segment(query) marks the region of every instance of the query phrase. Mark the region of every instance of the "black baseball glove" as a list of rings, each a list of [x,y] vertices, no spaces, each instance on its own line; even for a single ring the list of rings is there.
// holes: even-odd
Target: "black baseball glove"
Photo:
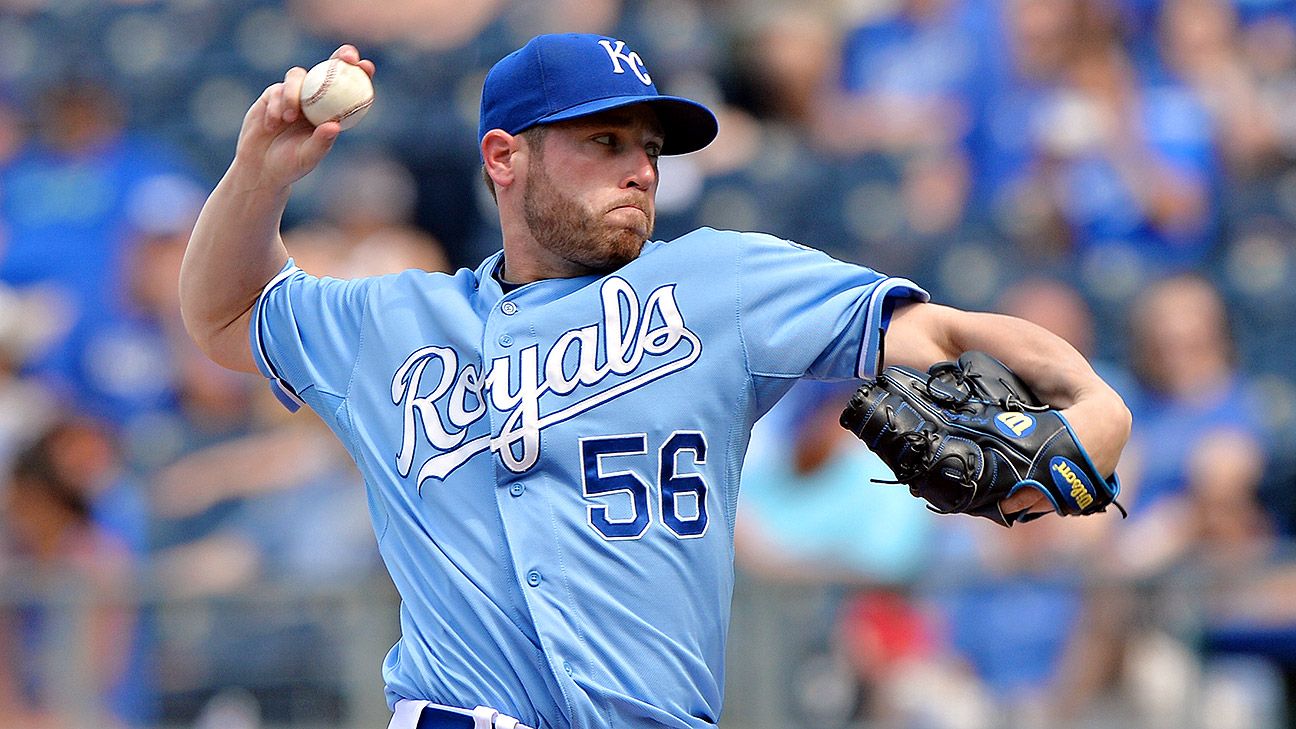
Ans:
[[[925,374],[906,367],[888,366],[877,379],[860,387],[842,413],[841,424],[865,442],[912,492],[929,502],[929,508],[940,513],[966,513],[984,517],[1007,527],[1042,514],[1003,513],[999,501],[1030,485],[1044,493],[1060,515],[1084,515],[1105,511],[1108,504],[1114,504],[1120,485],[1115,475],[1105,479],[1097,470],[1060,412],[1041,403],[1021,380],[996,358],[981,352],[967,352],[955,362],[937,363]]]

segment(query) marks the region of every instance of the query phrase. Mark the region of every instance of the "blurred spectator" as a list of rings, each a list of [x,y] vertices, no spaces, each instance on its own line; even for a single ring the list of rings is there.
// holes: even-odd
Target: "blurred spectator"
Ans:
[[[1073,535],[1074,521],[1048,517],[1007,530],[978,525],[961,525],[967,539],[964,550],[947,563],[949,582],[936,583],[930,597],[941,613],[945,637],[952,651],[968,664],[995,709],[985,726],[1053,727],[1075,718],[1075,713],[1086,708],[1106,682],[1102,664],[1091,659],[1088,644],[1100,630],[1090,624],[1083,580],[1090,552]]]
[[[860,700],[841,706],[814,700],[811,687],[793,692],[790,698],[810,723],[829,727],[851,715],[862,718],[891,705],[887,695],[930,658],[929,621],[901,591],[927,565],[937,520],[903,485],[871,483],[872,479],[891,481],[895,477],[861,442],[837,423],[842,408],[856,384],[800,381],[757,425],[743,474],[735,536],[736,557],[739,568],[768,580],[850,585],[851,593],[832,596],[824,609],[838,623],[802,649],[789,673],[816,673],[822,650],[833,656],[826,665],[838,667],[851,692],[860,693]],[[814,681],[834,680],[824,675]]]
[[[1246,69],[1253,75],[1261,107],[1258,122],[1262,130],[1265,119],[1274,124],[1282,161],[1289,164],[1296,156],[1296,125],[1286,112],[1296,95],[1296,11],[1284,0],[1285,7],[1279,12],[1252,17],[1244,12],[1246,21],[1240,29],[1238,52]]]
[[[1190,512],[1193,496],[1217,493],[1223,481],[1241,501],[1253,498],[1263,471],[1253,465],[1263,461],[1264,443],[1259,400],[1236,363],[1225,303],[1211,283],[1196,275],[1182,275],[1160,281],[1146,291],[1132,311],[1133,368],[1143,392],[1135,398],[1134,429],[1129,450],[1139,466],[1135,478],[1128,479],[1130,517],[1123,554],[1144,569],[1158,569],[1180,557],[1198,537]],[[1234,458],[1205,461],[1199,455],[1212,443],[1226,440],[1231,444]],[[1263,520],[1252,524],[1252,530],[1265,528]]]
[[[1129,401],[1134,412],[1134,433],[1122,465],[1123,497],[1131,516],[1113,529],[1115,559],[1094,565],[1095,573],[1119,580],[1093,593],[1087,612],[1104,615],[1103,629],[1085,643],[1090,660],[1121,669],[1111,672],[1126,683],[1135,708],[1150,726],[1178,726],[1193,716],[1205,726],[1249,726],[1224,719],[1234,713],[1205,713],[1199,698],[1234,685],[1235,673],[1221,673],[1195,655],[1173,631],[1150,630],[1148,622],[1164,622],[1169,614],[1182,617],[1189,604],[1210,597],[1216,585],[1231,593],[1252,578],[1252,567],[1273,553],[1272,524],[1256,496],[1266,462],[1256,394],[1236,366],[1225,304],[1215,286],[1197,275],[1179,275],[1158,281],[1134,303],[1130,333],[1134,373],[1140,393]],[[1242,707],[1256,717],[1274,703],[1274,686],[1258,683]],[[1146,592],[1135,592],[1129,581],[1169,577],[1179,580],[1157,581]]]
[[[741,229],[761,228],[893,274],[915,274],[933,241],[952,233],[964,219],[970,176],[963,141],[970,112],[955,79],[960,72],[932,61],[916,70],[897,61],[909,52],[931,52],[951,34],[967,36],[966,57],[945,65],[971,63],[976,51],[973,37],[946,15],[944,4],[916,2],[894,18],[862,26],[846,58],[838,51],[837,33],[827,13],[804,7],[774,9],[759,16],[741,35],[726,78],[728,96],[738,110],[724,110],[718,149],[697,155],[707,175],[702,209],[692,223]],[[728,175],[717,171],[715,161],[735,152],[743,167]],[[884,66],[890,75],[872,84],[870,74]],[[875,41],[882,47],[868,54]]]
[[[1065,260],[1100,255],[1113,244],[1133,251],[1153,268],[1196,264],[1209,252],[1213,222],[1209,205],[1218,178],[1209,118],[1186,89],[1168,81],[1155,82],[1141,76],[1117,37],[1119,23],[1106,4],[1056,0],[1017,0],[1004,5],[1002,49],[991,43],[988,67],[994,81],[987,83],[973,145],[978,205],[1027,252],[1045,260]]]
[[[1027,278],[1014,284],[1003,293],[997,307],[998,312],[1025,319],[1043,327],[1067,341],[1075,349],[1090,359],[1095,355],[1095,324],[1090,310],[1080,293],[1070,283],[1059,279],[1038,276]]]
[[[978,101],[973,140],[973,161],[976,172],[976,203],[988,212],[996,214],[997,198],[1028,163],[1032,155],[1031,124],[1045,98],[1064,82],[1083,29],[1079,3],[1075,0],[1011,0],[1001,4],[992,24],[982,69],[984,87]]]
[[[76,488],[64,481],[39,447],[18,456],[4,488],[4,526],[20,569],[9,576],[21,589],[8,590],[0,639],[5,667],[0,670],[0,712],[9,726],[44,727],[137,725],[139,706],[130,705],[134,676],[130,673],[129,654],[135,628],[135,613],[122,606],[131,577],[128,548],[92,521],[90,504]],[[86,641],[85,645],[72,647],[63,639],[72,634]],[[62,655],[68,665],[57,665],[53,657]],[[51,595],[62,595],[61,601],[45,601]]]
[[[848,33],[842,44],[837,90],[825,96],[815,131],[816,143],[839,154],[882,154],[894,165],[899,224],[887,244],[862,254],[860,260],[895,273],[910,273],[915,263],[890,260],[886,249],[907,246],[954,232],[965,220],[972,179],[967,145],[974,123],[977,98],[984,93],[982,65],[991,14],[986,6],[961,0],[904,0],[891,11],[866,20]],[[885,207],[885,201],[876,195],[852,200],[854,206]]]
[[[1277,547],[1272,522],[1258,498],[1257,488],[1264,474],[1265,458],[1256,439],[1247,433],[1227,430],[1216,433],[1191,455],[1189,467],[1197,476],[1190,484],[1191,519],[1196,531],[1196,553],[1191,556],[1220,576],[1235,575],[1253,565],[1258,565],[1274,556]]]
[[[124,550],[123,565],[131,572],[117,576],[124,581],[115,588],[141,584],[149,562],[152,544],[151,521],[144,485],[125,470],[118,444],[106,424],[87,417],[64,416],[45,430],[28,452],[48,467],[49,473],[85,503],[90,523]],[[150,604],[131,609],[134,630],[122,639],[126,649],[124,674],[130,678],[116,689],[112,699],[117,713],[135,724],[143,724],[155,717],[155,681],[152,653],[155,648],[153,610]]]
[[[163,720],[172,723],[192,722],[207,702],[233,686],[250,692],[245,698],[267,722],[340,721],[337,693],[346,673],[346,657],[319,611],[339,588],[364,584],[380,565],[362,486],[349,457],[317,417],[290,417],[263,391],[261,412],[274,414],[243,437],[221,441],[192,452],[157,474],[154,495],[160,544],[155,560],[157,585],[168,600],[182,602],[199,598],[208,606],[201,619],[184,630],[161,633],[156,655]]]
[[[250,410],[253,390],[261,385],[256,377],[220,368],[203,355],[185,331],[180,315],[178,282],[180,269],[197,208],[186,185],[168,185],[169,190],[160,185],[155,192],[158,204],[148,225],[138,225],[125,266],[124,291],[137,337],[166,362],[164,370],[153,374],[160,379],[165,378],[169,402],[133,419],[121,433],[123,455],[131,468],[149,472],[173,461],[183,453],[247,433],[251,426]]]
[[[59,297],[48,297],[43,289],[33,288],[20,293],[0,284],[0,469],[7,468],[14,453],[33,441],[51,420],[56,409],[56,402],[53,396],[37,382],[20,376],[21,367],[33,354],[61,335],[63,313],[58,308]]]
[[[886,592],[859,592],[849,597],[843,605],[836,630],[845,659],[864,691],[857,718],[881,727],[924,727],[930,729],[987,729],[993,709],[986,691],[964,661],[950,650],[942,639],[938,615],[923,601]],[[936,706],[927,697],[938,692],[943,698]]]
[[[226,504],[201,540],[186,529],[175,535],[184,540],[163,554],[162,578],[168,592],[187,595],[237,590],[263,579],[282,579],[288,576],[325,582],[352,579],[367,574],[376,556],[358,477],[345,451],[334,445],[326,428],[315,418],[282,418],[241,438],[229,440],[192,453],[157,474],[156,507],[161,517],[171,521],[192,519]],[[309,530],[296,528],[305,522],[315,525]]]
[[[1156,576],[1155,589],[1144,594],[1111,595],[1104,613],[1120,617],[1109,625],[1128,631],[1124,672],[1139,707],[1165,727],[1176,718],[1199,717],[1205,727],[1269,726],[1278,712],[1280,682],[1267,658],[1293,663],[1295,613],[1272,610],[1275,586],[1285,583],[1283,562],[1289,559],[1275,540],[1274,522],[1257,497],[1267,463],[1260,397],[1236,361],[1225,302],[1212,284],[1197,275],[1181,275],[1157,282],[1141,297],[1132,313],[1133,364],[1144,394],[1135,400],[1132,478],[1127,478],[1130,518],[1116,534],[1116,559],[1108,568],[1125,579]],[[1197,628],[1203,635],[1147,634],[1146,623],[1172,613],[1183,619],[1186,603],[1205,611]],[[1191,650],[1199,639],[1212,648],[1199,655]]]
[[[156,180],[184,174],[178,157],[152,138],[125,130],[121,107],[108,86],[89,80],[75,80],[47,89],[36,106],[33,136],[12,158],[0,165],[0,216],[7,229],[7,242],[0,254],[0,280],[18,288],[39,284],[58,295],[71,315],[72,324],[65,337],[28,366],[47,380],[66,402],[119,423],[167,402],[169,373],[165,356],[131,320],[128,303],[123,296],[133,213]]]
[[[1069,69],[1066,86],[1049,98],[1036,117],[1034,158],[1016,188],[1044,196],[1045,209],[1065,225],[1069,253],[1083,257],[1115,242],[1133,249],[1155,268],[1199,264],[1211,249],[1210,193],[1217,179],[1207,117],[1183,89],[1172,85],[1149,86],[1141,81],[1125,52],[1111,39],[1097,39],[1081,46]]]
[[[834,130],[844,145],[854,145],[854,149],[879,149],[892,152],[943,151],[960,146],[972,127],[974,87],[985,76],[979,67],[984,57],[981,41],[986,36],[988,17],[981,5],[963,0],[904,0],[890,13],[867,20],[848,34],[842,44],[840,87],[847,97],[841,101],[848,115]]]
[[[740,106],[747,109],[763,121],[788,127],[807,134],[814,127],[822,100],[831,83],[831,72],[837,65],[834,32],[827,16],[813,9],[786,7],[769,13],[752,24],[749,30],[741,36],[731,60],[731,94]]]
[[[924,565],[936,518],[902,486],[872,483],[870,479],[893,480],[893,474],[860,441],[838,424],[838,417],[855,384],[799,383],[762,421],[774,436],[756,435],[757,441],[744,469],[735,538],[738,564],[761,575],[785,579],[838,580],[888,584],[913,578]],[[862,514],[887,528],[860,528]]]
[[[417,199],[417,183],[410,171],[400,162],[386,154],[369,152],[330,162],[317,177],[319,214],[325,223],[294,229],[291,234],[298,245],[291,249],[296,256],[298,249],[309,246],[321,254],[330,251],[317,265],[335,276],[351,278],[392,273],[411,268],[433,271],[450,271],[450,263],[446,251],[436,239],[414,225]]]
[[[33,452],[38,454],[60,481],[78,493],[88,507],[91,520],[121,544],[137,559],[146,558],[150,546],[149,519],[146,493],[142,485],[126,471],[121,460],[120,449],[106,425],[87,417],[64,417],[47,429],[33,446]]]
[[[1213,119],[1213,128],[1221,153],[1234,175],[1245,177],[1264,171],[1277,161],[1279,120],[1273,115],[1276,110],[1263,104],[1254,71],[1247,66],[1240,49],[1237,11],[1227,0],[1172,0],[1162,5],[1159,32],[1162,56],[1171,73],[1194,91]]]

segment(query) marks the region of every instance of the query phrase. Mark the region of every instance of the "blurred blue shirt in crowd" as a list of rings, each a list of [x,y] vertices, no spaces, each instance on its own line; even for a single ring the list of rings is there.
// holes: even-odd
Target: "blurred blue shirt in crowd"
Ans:
[[[874,454],[835,421],[855,384],[801,381],[756,426],[742,478],[740,505],[746,527],[783,559],[887,583],[914,578],[926,563],[938,519],[901,485],[872,483],[870,479],[891,480],[895,477]],[[818,449],[826,444],[825,455],[809,468],[802,468],[807,459],[797,452],[803,448]]]
[[[33,139],[0,169],[0,218],[5,224],[8,239],[0,255],[0,280],[18,287],[35,284],[56,286],[74,317],[67,335],[27,366],[30,372],[39,375],[79,409],[120,423],[137,413],[173,404],[170,357],[154,327],[132,315],[127,280],[133,228],[132,212],[137,212],[147,184],[165,176],[187,175],[179,157],[152,139],[130,135],[107,125],[99,131],[70,133],[71,139]]]

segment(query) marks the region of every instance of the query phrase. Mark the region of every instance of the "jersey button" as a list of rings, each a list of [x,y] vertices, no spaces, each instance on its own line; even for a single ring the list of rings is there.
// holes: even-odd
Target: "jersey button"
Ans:
[[[508,316],[512,316],[518,312],[518,307],[513,301],[506,301],[502,303],[501,308],[502,313]]]
[[[509,490],[510,494],[514,497],[519,497],[524,493],[525,489],[525,485],[519,482],[511,485]]]
[[[507,334],[503,334],[498,337],[498,342],[500,346],[505,347],[510,347],[513,343],[513,338]]]
[[[542,577],[540,573],[534,569],[527,573],[527,582],[531,587],[536,587],[541,583]]]
[[[572,667],[570,663],[565,660],[562,665],[565,672],[568,676],[572,676],[574,672]]]

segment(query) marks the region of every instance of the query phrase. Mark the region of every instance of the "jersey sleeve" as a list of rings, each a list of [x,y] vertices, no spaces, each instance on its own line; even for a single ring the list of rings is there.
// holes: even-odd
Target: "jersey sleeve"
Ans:
[[[311,276],[290,260],[277,276],[268,283],[256,303],[249,332],[253,357],[278,399],[291,411],[296,411],[313,392],[344,398],[359,352],[366,299],[373,279],[344,280]]]
[[[876,375],[882,337],[896,302],[929,300],[927,292],[910,280],[886,276],[867,268],[839,261],[820,251],[764,234],[744,234],[739,253],[739,326],[748,357],[749,371],[755,376],[827,379],[869,379]]]

